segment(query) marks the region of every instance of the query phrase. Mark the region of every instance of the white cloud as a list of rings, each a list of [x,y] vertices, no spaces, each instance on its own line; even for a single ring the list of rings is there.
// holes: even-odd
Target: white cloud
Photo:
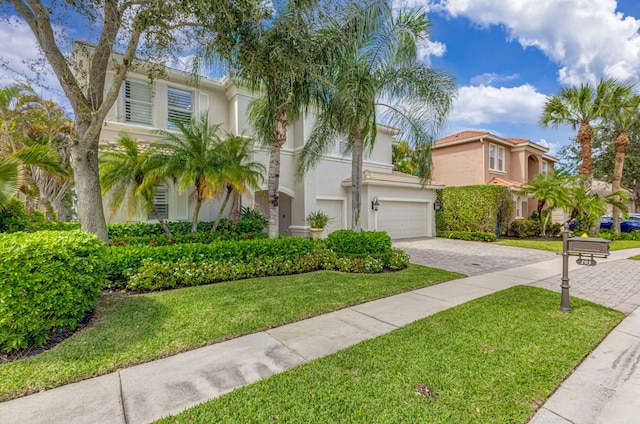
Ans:
[[[497,82],[506,82],[516,80],[520,78],[520,75],[516,73],[508,75],[502,75],[495,73],[483,73],[483,74],[472,77],[470,81],[472,85],[491,85]]]
[[[431,56],[442,57],[446,52],[446,45],[440,42],[435,41],[427,40],[425,44],[418,46],[418,55],[419,59],[429,64]]]
[[[32,32],[25,22],[14,17],[11,17],[3,21],[8,24],[0,25],[0,37],[3,41],[0,45],[0,86],[3,87],[18,83],[28,83],[44,98],[51,98],[62,105],[66,105],[67,101],[56,77],[49,65],[41,53]]]
[[[576,85],[582,82],[594,82],[601,77],[614,77],[624,80],[640,81],[640,75],[640,20],[616,12],[617,0],[539,0],[534,2],[529,0],[440,0],[433,5],[433,9],[444,11],[453,17],[464,16],[481,26],[500,25],[504,26],[510,39],[516,40],[524,47],[534,47],[539,49],[553,61],[560,65],[559,78],[560,83]]]
[[[518,87],[508,88],[498,88],[486,85],[459,87],[456,103],[450,120],[458,125],[474,126],[497,123],[504,123],[537,124],[541,112],[546,98],[544,94],[538,93],[533,86],[526,84]]]

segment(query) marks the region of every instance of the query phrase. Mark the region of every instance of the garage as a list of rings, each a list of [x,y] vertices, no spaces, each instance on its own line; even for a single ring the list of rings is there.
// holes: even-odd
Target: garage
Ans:
[[[332,218],[325,229],[324,236],[338,229],[344,228],[343,223],[343,207],[345,200],[341,199],[317,199],[316,202],[317,209],[324,211],[328,216]]]
[[[392,239],[398,239],[416,237],[424,237],[428,235],[427,227],[428,219],[427,210],[429,203],[422,201],[391,201],[380,198],[379,202],[380,204],[377,214],[377,226],[378,230],[387,232]]]

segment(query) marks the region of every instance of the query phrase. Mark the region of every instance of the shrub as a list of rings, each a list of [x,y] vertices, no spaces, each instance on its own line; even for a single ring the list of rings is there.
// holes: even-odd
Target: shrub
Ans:
[[[496,241],[497,237],[494,233],[484,232],[475,232],[453,231],[438,231],[437,234],[438,237],[446,238],[463,240],[468,241],[478,241],[491,242]]]
[[[593,237],[599,237],[607,239],[611,241],[622,240],[629,240],[640,241],[640,233],[632,233],[634,232],[616,234],[610,231],[602,231]]]
[[[339,255],[385,255],[390,253],[392,249],[391,244],[391,240],[389,236],[386,232],[368,231],[362,231],[357,233],[352,230],[338,230],[329,234],[327,238],[327,248],[335,252]]]
[[[0,232],[5,232],[10,233],[20,231],[26,231],[28,228],[29,220],[29,216],[23,203],[16,199],[12,199],[4,210],[0,210]]]
[[[506,234],[508,229],[508,222],[513,213],[513,196],[507,187],[492,185],[472,185],[474,186],[445,187],[439,194],[442,207],[436,214],[436,226],[438,231],[473,232],[487,232],[496,233],[496,228],[499,227],[499,234]]]
[[[0,287],[0,351],[7,351],[45,344],[53,331],[60,329],[74,329],[94,304],[104,279],[103,269],[97,254],[104,245],[95,235],[76,230],[74,231],[44,231],[33,233],[0,234],[0,274],[4,279]]]
[[[271,257],[278,257],[286,259],[293,259],[314,252],[314,244],[311,240],[293,237],[274,239],[264,239],[245,241],[218,241],[207,244],[198,243],[161,246],[147,245],[131,245],[105,247],[102,254],[110,282],[106,287],[111,288],[124,288],[127,276],[135,274],[142,265],[145,258],[156,262],[166,261],[175,263],[183,259],[194,263],[213,262],[246,262],[252,259],[261,259]]]
[[[408,267],[410,263],[410,256],[405,252],[399,249],[393,249],[390,255],[389,254],[389,259],[388,264],[385,265],[392,270],[400,270],[404,269]]]
[[[515,237],[523,238],[537,236],[541,235],[542,227],[542,223],[538,220],[531,219],[527,220],[516,220],[512,222],[511,227],[512,232]]]

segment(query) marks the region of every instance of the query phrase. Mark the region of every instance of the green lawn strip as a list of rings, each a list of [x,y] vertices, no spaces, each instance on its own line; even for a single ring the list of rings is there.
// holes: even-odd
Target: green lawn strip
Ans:
[[[572,299],[573,312],[568,314],[558,311],[559,294],[543,289],[519,286],[441,312],[374,339],[368,340],[332,355],[305,364],[192,408],[176,416],[159,421],[163,423],[253,423],[274,422],[303,423],[451,423],[464,422],[487,423],[523,423],[603,337],[623,318],[623,314],[576,298]],[[416,384],[423,384],[433,389],[435,397],[416,395]]]
[[[238,336],[255,332],[367,301],[461,277],[461,274],[415,265],[394,273],[370,274],[352,274],[324,271],[288,276],[253,279],[131,296],[125,295],[104,297],[98,303],[96,324],[66,340],[53,349],[33,357],[0,365],[0,402],[36,391],[103,374],[131,365],[145,362]]]
[[[494,243],[500,245],[535,249],[556,252],[560,253],[562,250],[562,241],[546,241],[524,240],[502,239]],[[640,248],[640,241],[630,240],[618,240],[610,243],[610,251],[636,248]]]

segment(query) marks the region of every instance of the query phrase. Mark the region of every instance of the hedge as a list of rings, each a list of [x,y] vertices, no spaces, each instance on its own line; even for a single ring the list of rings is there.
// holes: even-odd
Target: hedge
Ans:
[[[338,254],[343,255],[365,255],[388,254],[392,251],[391,239],[386,232],[370,231],[362,231],[357,233],[352,230],[338,230],[329,234],[327,238],[327,247]]]
[[[76,230],[74,231],[42,231],[35,233],[24,233],[0,234],[0,274],[3,280],[0,286],[0,351],[10,351],[31,346],[41,346],[47,342],[52,332],[59,329],[74,329],[93,306],[104,280],[104,274],[101,262],[97,254],[104,244],[94,235]]]
[[[278,257],[286,259],[293,259],[302,255],[314,253],[314,244],[311,240],[294,237],[285,237],[277,239],[264,239],[245,241],[218,241],[207,244],[198,243],[188,244],[178,244],[165,246],[141,245],[107,246],[102,250],[101,257],[105,264],[110,282],[106,287],[111,288],[124,288],[129,275],[135,274],[141,267],[145,258],[154,262],[162,262],[175,263],[181,260],[197,263],[210,262],[247,262],[252,259],[259,259],[269,257]]]
[[[497,235],[503,235],[507,234],[509,222],[513,213],[513,199],[511,191],[507,187],[496,185],[472,185],[474,186],[446,187],[439,193],[439,199],[442,206],[436,214],[436,226],[438,231],[477,232],[493,233]]]
[[[438,237],[463,240],[468,241],[478,241],[491,242],[496,241],[497,237],[494,233],[482,232],[475,232],[453,231],[438,231],[437,234]]]

